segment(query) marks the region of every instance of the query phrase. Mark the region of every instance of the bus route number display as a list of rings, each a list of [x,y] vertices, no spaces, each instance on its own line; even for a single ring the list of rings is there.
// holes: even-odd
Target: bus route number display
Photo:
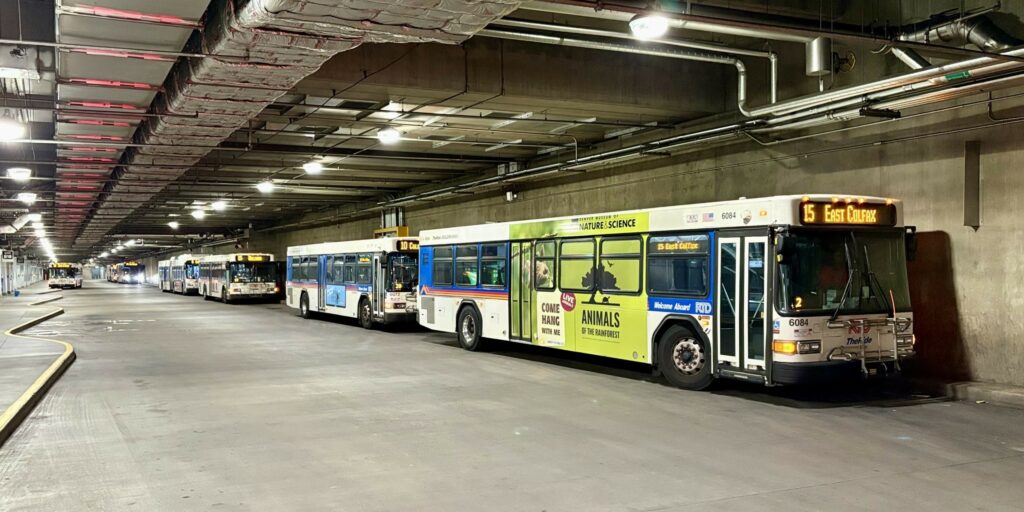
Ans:
[[[419,244],[417,241],[405,240],[400,240],[398,243],[398,251],[403,252],[415,252],[419,250]]]
[[[59,268],[63,269],[72,268],[72,266],[70,263],[56,262],[58,263],[53,263],[49,266],[52,268]]]
[[[239,255],[236,257],[236,261],[253,262],[260,262],[264,261],[264,255]]]
[[[810,201],[801,203],[800,208],[801,225],[854,225],[877,226],[894,226],[896,222],[896,208],[893,204],[828,202],[821,202]]]

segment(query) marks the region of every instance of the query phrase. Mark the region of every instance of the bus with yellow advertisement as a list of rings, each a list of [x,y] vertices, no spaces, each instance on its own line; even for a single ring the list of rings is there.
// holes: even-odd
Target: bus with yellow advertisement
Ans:
[[[199,258],[199,274],[197,282],[198,292],[205,300],[216,299],[228,304],[236,301],[262,299],[271,300],[276,299],[279,292],[277,265],[272,254],[262,253],[232,253],[220,255],[209,255]]]
[[[287,253],[286,304],[296,309],[303,318],[309,318],[316,313],[356,318],[365,329],[379,323],[416,322],[416,295],[418,280],[418,239],[410,237],[386,237],[373,239],[323,243],[289,247]]]
[[[462,348],[478,351],[498,339],[648,364],[674,386],[703,390],[716,379],[734,379],[772,386],[839,381],[899,371],[901,362],[914,354],[913,316],[910,305],[906,263],[914,248],[914,229],[903,225],[901,201],[883,198],[842,195],[807,195],[770,197],[421,231],[418,322],[427,328],[456,334]]]

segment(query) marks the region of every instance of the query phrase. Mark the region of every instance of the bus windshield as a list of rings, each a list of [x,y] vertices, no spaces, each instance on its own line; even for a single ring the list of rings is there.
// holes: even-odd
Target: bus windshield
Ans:
[[[229,270],[232,282],[239,283],[272,283],[276,282],[276,264],[272,262],[252,263],[254,262],[235,262],[229,264]]]
[[[388,291],[411,291],[415,290],[418,284],[418,263],[416,254],[394,253],[389,256],[388,281]]]
[[[838,314],[866,314],[891,312],[894,306],[897,312],[910,311],[910,304],[905,255],[904,231],[864,232],[840,231],[816,232],[796,231],[786,235],[792,244],[779,265],[779,279],[778,308],[780,312],[791,314],[801,313],[834,314],[838,308]],[[843,295],[849,281],[849,290]],[[850,267],[854,278],[850,280]]]
[[[184,268],[185,270],[185,279],[199,279],[200,275],[200,268],[198,264],[187,263]]]
[[[71,268],[53,268],[49,269],[49,274],[51,278],[70,278],[78,276],[78,268]]]

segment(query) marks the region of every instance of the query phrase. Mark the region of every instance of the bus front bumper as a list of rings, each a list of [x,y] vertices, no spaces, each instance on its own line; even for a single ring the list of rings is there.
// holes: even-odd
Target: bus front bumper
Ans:
[[[865,377],[879,377],[884,376],[894,371],[895,363],[891,360],[883,362],[873,361],[866,365],[868,373],[864,375],[859,359],[848,361],[831,361],[796,363],[772,362],[772,384],[781,385],[816,385],[849,382]],[[901,361],[906,360],[902,356]]]
[[[405,311],[385,312],[381,321],[381,323],[386,324],[402,323],[413,322],[413,323],[417,321],[417,310],[412,310],[410,311]]]

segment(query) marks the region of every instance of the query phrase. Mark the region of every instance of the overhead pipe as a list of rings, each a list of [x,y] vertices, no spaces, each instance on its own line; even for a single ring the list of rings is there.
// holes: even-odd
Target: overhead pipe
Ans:
[[[746,107],[747,93],[747,74],[745,65],[740,59],[724,55],[702,52],[646,48],[638,46],[569,38],[554,36],[489,29],[483,29],[477,33],[478,36],[579,48],[592,49],[624,53],[662,57],[729,65],[733,66],[737,72],[737,110],[745,116],[751,116]]]
[[[776,52],[751,50],[706,42],[674,38],[658,38],[648,40],[646,42],[720,53],[763,58],[769,60],[770,73],[769,94],[771,103],[775,103],[777,98],[778,58]],[[539,30],[630,40],[636,40],[633,35],[621,32],[564,25],[507,19],[499,19],[491,23],[491,27],[497,25],[524,29]]]
[[[30,222],[36,222],[41,220],[41,214],[37,213],[29,213],[19,216],[8,224],[0,224],[0,234],[15,234]]]
[[[912,49],[896,47],[892,47],[889,52],[902,62],[912,69],[916,70],[931,67],[932,64],[928,60]]]
[[[990,18],[986,11],[972,16],[959,18],[929,25],[916,30],[904,32],[897,38],[902,41],[932,44],[961,45],[970,44],[985,52],[996,52],[1024,45],[1024,41],[1010,35],[997,26]]]

